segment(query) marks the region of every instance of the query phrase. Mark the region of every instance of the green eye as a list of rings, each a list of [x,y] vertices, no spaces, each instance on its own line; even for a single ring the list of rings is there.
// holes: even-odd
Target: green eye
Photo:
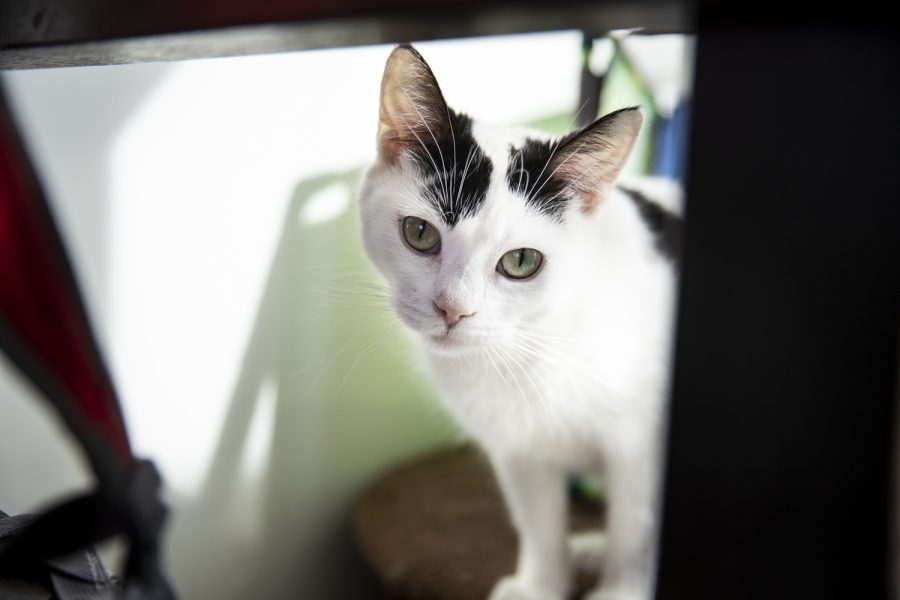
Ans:
[[[530,248],[522,248],[507,252],[501,258],[497,266],[497,270],[504,275],[511,279],[525,279],[535,274],[540,269],[543,259],[543,255],[537,250]]]
[[[404,219],[402,226],[404,238],[411,248],[419,252],[430,254],[437,254],[440,249],[440,236],[437,230],[429,223],[421,218],[409,216]]]

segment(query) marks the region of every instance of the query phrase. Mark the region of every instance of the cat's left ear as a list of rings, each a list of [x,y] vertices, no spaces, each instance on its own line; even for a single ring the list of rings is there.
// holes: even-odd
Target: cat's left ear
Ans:
[[[395,164],[406,150],[450,139],[451,134],[448,108],[432,71],[419,53],[410,45],[400,45],[393,50],[387,61],[382,81],[378,131],[377,138],[379,155],[389,164]]]
[[[610,113],[599,119],[562,144],[556,152],[548,167],[549,172],[562,181],[578,196],[583,200],[582,211],[591,212],[609,192],[632,150],[641,128],[643,117],[639,107],[632,107]]]

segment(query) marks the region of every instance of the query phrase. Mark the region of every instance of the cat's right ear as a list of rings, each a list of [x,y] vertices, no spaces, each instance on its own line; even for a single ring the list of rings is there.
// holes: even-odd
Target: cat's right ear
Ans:
[[[401,45],[394,49],[388,58],[382,80],[377,140],[379,156],[389,164],[395,164],[403,155],[405,151],[437,143],[450,135],[449,111],[433,73],[419,53],[409,45]]]

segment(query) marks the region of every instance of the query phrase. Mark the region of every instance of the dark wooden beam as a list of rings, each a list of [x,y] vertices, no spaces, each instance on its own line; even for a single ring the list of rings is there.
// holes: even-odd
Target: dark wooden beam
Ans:
[[[568,29],[583,29],[595,32],[640,26],[654,31],[686,31],[691,21],[684,2],[677,0],[604,0],[595,2],[564,0],[550,4],[535,1],[441,0],[425,3],[408,0],[393,0],[374,3],[361,0],[337,0],[329,2],[258,0],[251,2],[232,0],[154,0],[129,4],[114,0],[85,0],[78,2],[49,2],[45,0],[0,0],[0,69],[115,64],[240,55],[369,44]]]

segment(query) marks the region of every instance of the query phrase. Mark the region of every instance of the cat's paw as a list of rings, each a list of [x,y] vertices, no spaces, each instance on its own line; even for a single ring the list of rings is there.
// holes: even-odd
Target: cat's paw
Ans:
[[[645,599],[626,592],[622,592],[615,590],[607,590],[599,589],[591,592],[585,596],[584,600],[647,600]]]
[[[650,596],[648,592],[634,588],[627,588],[617,587],[611,588],[607,586],[605,587],[601,585],[590,592],[585,596],[584,600],[649,600]]]
[[[563,595],[539,589],[532,585],[526,583],[514,576],[510,576],[502,579],[496,584],[488,600],[563,600]]]
[[[573,567],[578,571],[594,574],[600,574],[607,547],[607,538],[604,533],[597,531],[587,531],[571,534],[568,539],[569,553]]]

